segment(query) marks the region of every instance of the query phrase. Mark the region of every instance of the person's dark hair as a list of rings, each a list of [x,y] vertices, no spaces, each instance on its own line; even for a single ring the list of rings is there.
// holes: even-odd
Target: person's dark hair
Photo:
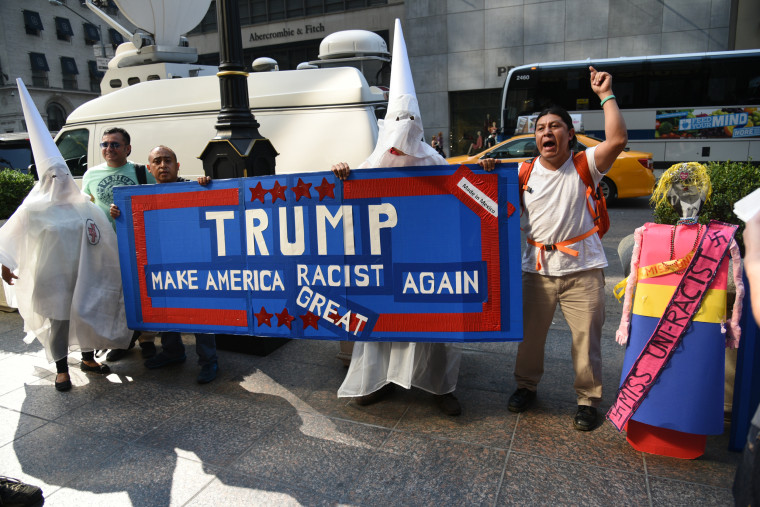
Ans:
[[[103,132],[102,136],[113,134],[121,134],[125,140],[127,145],[131,145],[131,140],[130,136],[126,130],[122,128],[117,127],[113,127],[108,129]]]
[[[547,108],[540,112],[540,113],[536,119],[536,125],[538,122],[538,120],[544,116],[551,114],[554,115],[559,116],[568,128],[568,130],[574,129],[572,119],[570,115],[564,108],[560,106],[555,105]],[[574,132],[569,142],[569,149],[572,150],[576,143],[576,137]]]

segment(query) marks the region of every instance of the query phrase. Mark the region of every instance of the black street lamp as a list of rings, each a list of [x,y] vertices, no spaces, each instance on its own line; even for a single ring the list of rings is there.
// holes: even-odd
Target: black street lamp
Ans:
[[[244,69],[241,31],[237,0],[217,0],[217,14],[220,45],[220,63],[218,75],[220,87],[221,107],[216,124],[217,136],[209,142],[199,157],[202,160],[205,174],[215,179],[221,179],[274,174],[276,151],[269,140],[263,137],[258,130],[259,125],[250,110],[247,79],[248,74]]]
[[[275,159],[277,153],[269,140],[263,137],[258,130],[259,125],[250,110],[247,76],[243,64],[242,39],[237,0],[217,0],[217,13],[220,47],[220,64],[218,73],[220,89],[221,107],[216,124],[217,136],[209,142],[199,157],[202,161],[205,174],[215,179],[270,175],[275,174]],[[216,334],[217,348],[264,356],[286,343],[289,339]]]

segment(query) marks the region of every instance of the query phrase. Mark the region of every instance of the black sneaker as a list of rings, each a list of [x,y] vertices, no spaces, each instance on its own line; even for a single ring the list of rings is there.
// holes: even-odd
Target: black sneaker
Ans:
[[[395,391],[395,384],[389,383],[381,388],[373,392],[363,396],[359,396],[354,399],[357,405],[364,406],[373,404],[380,401],[391,394]]]
[[[128,353],[130,349],[112,349],[107,353],[106,358],[107,361],[112,362],[118,361],[125,357]]]
[[[509,411],[517,413],[521,413],[528,409],[535,399],[537,393],[526,388],[519,388],[513,393],[509,399],[508,406]]]
[[[39,487],[27,484],[13,478],[0,476],[0,505],[5,506],[35,506],[44,504],[42,491]]]
[[[143,359],[148,359],[155,356],[157,352],[156,346],[155,346],[154,342],[150,342],[146,341],[147,342],[139,342],[141,350],[141,354]]]
[[[135,345],[142,331],[133,331],[132,337],[128,347],[125,349],[114,349],[110,350],[106,356],[106,360],[113,362],[117,361],[123,358],[127,355],[128,351],[135,347]]]
[[[206,384],[211,382],[217,377],[218,371],[218,367],[217,363],[211,363],[209,364],[203,365],[197,377],[197,382],[200,384]]]
[[[448,393],[443,395],[436,395],[436,401],[438,406],[442,413],[449,416],[456,416],[460,415],[462,411],[461,406],[456,397],[452,393]]]
[[[590,431],[596,428],[598,421],[597,409],[591,406],[579,405],[573,423],[575,429],[581,431]]]

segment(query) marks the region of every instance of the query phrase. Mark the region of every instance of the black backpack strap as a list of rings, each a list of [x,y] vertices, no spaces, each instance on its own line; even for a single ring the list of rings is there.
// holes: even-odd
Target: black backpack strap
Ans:
[[[140,185],[147,184],[146,170],[146,166],[144,165],[139,164],[135,164],[135,170],[138,182]]]

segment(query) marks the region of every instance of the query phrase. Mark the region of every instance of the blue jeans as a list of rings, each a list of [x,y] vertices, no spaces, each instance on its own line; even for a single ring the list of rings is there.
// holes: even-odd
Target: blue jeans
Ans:
[[[215,338],[215,334],[210,334],[196,333],[196,352],[198,356],[198,364],[202,366],[209,364],[217,363],[217,359]],[[181,338],[181,334],[177,332],[162,332],[161,337],[163,352],[170,358],[178,358],[185,355],[185,349]]]

